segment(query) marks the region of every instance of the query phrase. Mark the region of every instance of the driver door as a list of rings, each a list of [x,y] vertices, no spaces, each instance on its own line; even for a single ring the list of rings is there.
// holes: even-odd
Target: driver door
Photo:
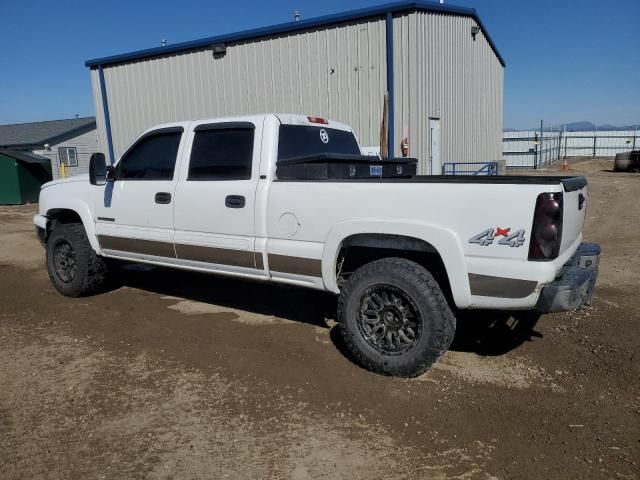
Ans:
[[[96,231],[103,255],[137,260],[158,261],[169,258],[175,258],[173,239],[174,224],[173,203],[177,180],[176,165],[183,142],[183,126],[177,126],[149,131],[137,140],[123,155],[114,170],[113,181],[108,181],[104,187],[95,190],[94,207]]]

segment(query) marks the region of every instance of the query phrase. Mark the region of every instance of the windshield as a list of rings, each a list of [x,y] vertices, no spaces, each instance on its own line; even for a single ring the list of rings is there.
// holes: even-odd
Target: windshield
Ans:
[[[281,125],[279,129],[278,160],[329,153],[339,154],[360,155],[360,150],[355,137],[352,132],[319,126],[297,125]]]

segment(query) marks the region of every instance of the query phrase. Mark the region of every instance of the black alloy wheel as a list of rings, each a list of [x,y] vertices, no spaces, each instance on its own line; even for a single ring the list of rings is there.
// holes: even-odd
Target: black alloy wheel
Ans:
[[[367,289],[361,296],[357,322],[360,330],[366,341],[374,348],[385,355],[402,355],[416,346],[422,333],[422,324],[419,311],[415,304],[407,294],[398,288],[390,285],[376,285]]]
[[[61,281],[68,284],[73,282],[76,276],[77,268],[75,251],[72,246],[68,241],[61,239],[55,244],[53,252],[53,261],[55,273]]]

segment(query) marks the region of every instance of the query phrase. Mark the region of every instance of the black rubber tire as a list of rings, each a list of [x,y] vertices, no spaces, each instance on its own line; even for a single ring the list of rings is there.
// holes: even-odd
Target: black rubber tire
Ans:
[[[622,153],[616,154],[614,164],[614,171],[619,172],[628,172],[632,165],[631,153],[629,152]]]
[[[352,274],[341,291],[338,301],[338,317],[339,327],[346,347],[355,362],[368,370],[389,376],[414,377],[423,373],[433,365],[449,348],[455,332],[456,320],[439,285],[431,274],[422,266],[412,261],[400,258],[387,258],[369,263],[361,267]],[[366,340],[357,323],[357,316],[361,298],[365,291],[375,285],[389,285],[400,290],[412,300],[419,312],[422,332],[414,347],[405,353],[393,356],[385,354],[376,349]]]
[[[90,244],[82,224],[73,223],[71,224],[60,224],[49,235],[46,246],[46,254],[47,268],[51,282],[58,291],[65,296],[72,297],[88,296],[99,292],[105,287],[107,280],[107,266],[103,258],[96,254]],[[70,244],[74,252],[76,269],[74,278],[70,281],[65,281],[59,276],[54,267],[54,248],[64,242]]]

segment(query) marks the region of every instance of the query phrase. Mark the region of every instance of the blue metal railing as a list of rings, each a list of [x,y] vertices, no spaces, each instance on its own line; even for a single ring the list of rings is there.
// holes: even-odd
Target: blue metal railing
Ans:
[[[462,162],[458,163],[443,163],[443,175],[498,175],[498,162],[484,162],[480,163],[466,162]]]

